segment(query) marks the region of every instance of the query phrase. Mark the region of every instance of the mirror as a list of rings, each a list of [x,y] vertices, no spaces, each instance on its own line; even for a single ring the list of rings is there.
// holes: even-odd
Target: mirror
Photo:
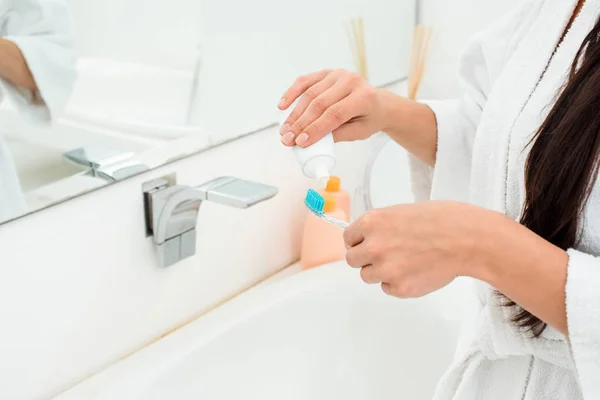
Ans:
[[[0,222],[5,222],[204,150],[227,141],[271,127],[278,121],[276,105],[281,95],[297,76],[325,68],[359,69],[355,49],[362,39],[369,80],[374,86],[387,86],[406,77],[416,10],[416,0],[305,0],[298,2],[275,0],[178,0],[167,2],[155,0],[31,0],[15,1],[0,0],[0,57],[5,61],[0,65]],[[357,39],[349,31],[349,22],[362,20],[364,35]]]

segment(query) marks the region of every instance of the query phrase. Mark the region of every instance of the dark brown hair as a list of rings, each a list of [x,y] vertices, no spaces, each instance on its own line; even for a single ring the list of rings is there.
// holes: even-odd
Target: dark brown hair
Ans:
[[[576,245],[581,234],[583,219],[583,212],[597,178],[600,152],[600,18],[594,27],[584,40],[575,58],[566,84],[560,90],[556,101],[547,117],[530,143],[531,149],[526,160],[525,171],[526,196],[521,220],[521,224],[555,245],[566,250]],[[548,325],[512,301],[507,299],[506,305],[514,310],[512,322],[538,338]]]

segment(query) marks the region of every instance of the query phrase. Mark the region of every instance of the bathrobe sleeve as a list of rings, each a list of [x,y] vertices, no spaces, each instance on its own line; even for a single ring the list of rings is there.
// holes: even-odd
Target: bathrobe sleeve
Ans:
[[[569,257],[568,276],[566,288],[568,333],[570,346],[584,399],[600,399],[600,258],[574,250],[568,250]]]
[[[17,45],[23,54],[40,91],[36,93],[15,86],[2,79],[2,102],[7,101],[22,114],[27,114],[39,121],[47,122],[60,113],[65,106],[69,98],[76,78],[75,67],[75,51],[73,26],[68,6],[65,0],[20,0],[10,2],[11,6],[2,18],[3,24],[2,35],[4,39],[11,41]]]
[[[482,113],[495,82],[527,27],[525,22],[541,1],[531,0],[524,0],[519,6],[494,25],[473,37],[467,49],[461,57],[458,76],[463,94],[461,98],[452,100],[422,101],[433,110],[437,121],[438,137],[435,167],[431,168],[414,157],[409,158],[413,193],[416,201],[435,200],[445,200],[468,201],[469,192],[473,144]]]

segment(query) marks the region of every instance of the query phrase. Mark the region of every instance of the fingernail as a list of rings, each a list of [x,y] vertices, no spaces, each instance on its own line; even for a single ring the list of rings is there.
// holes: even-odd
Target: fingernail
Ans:
[[[279,107],[281,107],[285,104],[286,100],[285,96],[284,98],[283,96],[280,100],[280,102],[278,104]]]
[[[300,146],[301,146],[308,142],[309,136],[307,133],[302,133],[301,136],[300,134],[296,140],[296,144]]]
[[[289,132],[285,134],[282,139],[283,143],[290,145],[293,144],[295,136],[292,132]]]
[[[280,131],[280,135],[283,135],[289,131],[290,127],[290,125],[289,124],[285,124],[281,127]]]

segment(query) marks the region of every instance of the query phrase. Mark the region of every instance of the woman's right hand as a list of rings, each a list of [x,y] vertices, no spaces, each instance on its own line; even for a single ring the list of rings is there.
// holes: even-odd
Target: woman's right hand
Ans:
[[[375,133],[384,129],[385,125],[385,93],[370,86],[359,74],[344,70],[325,70],[300,77],[295,82],[285,93],[278,106],[282,110],[287,110],[299,97],[300,99],[294,109],[281,127],[282,142],[288,146],[297,145],[301,147],[306,147],[319,140],[331,131],[336,141],[350,141],[366,139]]]

